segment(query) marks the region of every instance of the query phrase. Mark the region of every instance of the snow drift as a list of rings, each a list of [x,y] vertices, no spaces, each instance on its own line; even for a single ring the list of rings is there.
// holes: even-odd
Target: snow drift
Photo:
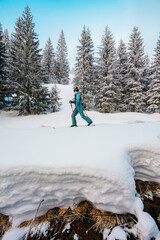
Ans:
[[[160,153],[159,149],[160,145],[160,118],[159,114],[152,115],[132,113],[102,114],[95,112],[88,113],[97,126],[93,127],[81,127],[73,129],[69,128],[71,111],[67,101],[72,98],[71,86],[60,86],[63,99],[63,104],[61,112],[50,114],[37,116],[17,117],[15,113],[5,113],[1,110],[0,117],[0,137],[1,155],[0,188],[1,192],[0,207],[2,213],[7,214],[13,217],[13,226],[17,226],[20,222],[32,218],[40,200],[45,200],[39,212],[39,216],[49,209],[57,206],[62,207],[73,206],[83,199],[90,200],[98,209],[120,213],[130,212],[139,216],[143,209],[136,211],[135,199],[135,183],[134,178],[138,178],[142,180],[155,181],[160,183]],[[83,119],[77,118],[80,125],[84,124]],[[158,230],[155,226],[155,233],[158,234]],[[156,226],[153,219],[152,224]]]

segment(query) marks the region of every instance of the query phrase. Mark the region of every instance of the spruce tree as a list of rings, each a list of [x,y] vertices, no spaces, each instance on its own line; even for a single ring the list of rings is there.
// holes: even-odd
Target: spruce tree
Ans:
[[[20,96],[24,95],[22,93],[24,90],[24,88],[21,83],[21,70],[19,69],[21,66],[21,52],[20,48],[21,44],[21,37],[22,19],[19,17],[16,22],[16,24],[15,29],[16,33],[12,33],[11,36],[10,46],[9,53],[9,63],[8,61],[9,66],[8,77],[9,75],[10,93],[11,105],[11,109],[15,110],[19,110],[15,107],[19,105]]]
[[[141,79],[143,79],[142,83],[144,87],[143,89],[146,93],[147,95],[147,91],[149,90],[149,87],[151,79],[152,72],[149,56],[147,55],[145,55],[145,65],[143,73],[143,78]]]
[[[3,37],[2,40],[5,46],[5,53],[6,59],[5,70],[7,79],[8,79],[9,65],[10,51],[10,43],[9,34],[7,29],[5,29],[3,33]],[[9,85],[8,87],[8,93],[9,91]]]
[[[122,111],[126,111],[126,104],[127,100],[126,97],[127,95],[127,91],[126,87],[128,79],[130,67],[129,69],[129,61],[128,57],[127,48],[123,40],[120,40],[120,44],[119,44],[117,53],[118,57],[117,61],[118,69],[119,79],[122,91],[121,92],[121,103],[119,107],[120,110]]]
[[[59,40],[58,41],[56,52],[56,75],[57,83],[64,84],[69,84],[69,67],[68,56],[67,47],[63,31],[62,29]]]
[[[148,99],[147,104],[148,102],[148,106],[147,110],[150,112],[157,112],[157,110],[160,114],[160,36],[157,42],[157,45],[155,49],[155,53],[153,62],[152,69],[151,81],[149,86],[149,90],[147,94],[148,95]]]
[[[6,105],[6,99],[5,101],[7,91],[6,80],[6,73],[5,69],[6,65],[6,52],[5,45],[3,41],[3,33],[1,23],[0,25],[0,109],[4,108]]]
[[[145,65],[144,51],[143,40],[137,27],[134,27],[133,30],[132,34],[130,35],[130,39],[128,47],[129,53],[129,60],[130,74],[129,74],[127,83],[126,87],[127,107],[128,111],[132,111],[141,112],[145,110],[146,104],[146,99],[144,91],[144,86],[143,81],[144,83],[144,78],[143,73]]]
[[[93,42],[91,38],[91,34],[89,28],[87,30],[85,26],[84,25],[83,30],[81,35],[81,39],[79,40],[80,44],[77,48],[77,55],[76,60],[75,69],[74,86],[78,86],[81,92],[83,101],[86,105],[86,109],[93,109],[94,105],[94,100],[96,84],[95,72],[94,59],[94,55]]]
[[[105,113],[113,112],[116,110],[120,100],[120,89],[117,77],[116,64],[116,51],[114,46],[114,42],[112,34],[108,27],[106,27],[104,36],[102,38],[102,44],[99,51],[99,56],[97,64],[98,64],[98,68],[97,66],[98,71],[97,75],[98,77],[98,86],[96,98],[96,103],[97,109],[101,112],[107,112]]]
[[[52,112],[56,112],[59,111],[60,108],[62,104],[61,102],[61,98],[59,96],[59,92],[56,85],[52,87],[50,95],[51,103],[51,110]]]
[[[3,32],[3,35],[2,40],[5,46],[5,48],[8,56],[10,46],[10,42],[8,30],[6,28]]]
[[[55,54],[54,53],[51,59],[51,74],[52,78],[51,81],[53,83],[57,83],[57,78],[56,80],[57,72],[57,66]]]
[[[45,76],[42,70],[41,65],[41,56],[40,54],[38,37],[34,30],[35,25],[32,21],[33,18],[31,14],[28,6],[24,10],[22,17],[19,17],[16,23],[15,29],[15,33],[12,34],[10,50],[10,67],[9,65],[10,71],[9,70],[11,86],[13,87],[13,92],[12,96],[13,100],[13,106],[18,110],[20,114],[24,114],[39,113],[47,110],[47,106],[49,105],[49,94],[47,88],[42,87],[42,83],[45,82]]]
[[[52,45],[51,40],[52,39],[48,38],[45,48],[43,52],[42,62],[42,66],[45,71],[47,75],[47,83],[49,83],[53,82],[52,63],[53,65],[52,59],[55,58],[54,50]]]

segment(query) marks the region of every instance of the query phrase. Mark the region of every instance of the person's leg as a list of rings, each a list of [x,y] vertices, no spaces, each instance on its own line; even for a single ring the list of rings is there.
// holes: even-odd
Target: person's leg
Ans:
[[[80,107],[78,110],[78,111],[83,119],[86,121],[87,121],[88,124],[93,122],[92,121],[92,120],[84,114],[83,107]]]
[[[72,125],[77,125],[77,122],[75,117],[78,113],[78,110],[75,108],[71,116],[72,118]]]

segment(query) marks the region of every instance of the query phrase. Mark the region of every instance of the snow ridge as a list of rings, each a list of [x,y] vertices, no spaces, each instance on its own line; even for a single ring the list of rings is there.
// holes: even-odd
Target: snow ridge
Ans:
[[[98,208],[102,210],[118,213],[124,213],[129,212],[134,214],[138,217],[137,233],[143,239],[148,240],[138,229],[144,230],[149,229],[148,236],[158,236],[159,232],[153,219],[143,212],[143,205],[141,200],[135,197],[136,193],[135,186],[135,178],[143,180],[154,181],[160,183],[160,153],[159,149],[160,143],[159,139],[160,133],[160,118],[159,114],[148,115],[146,114],[132,113],[102,114],[95,112],[89,112],[89,116],[93,119],[94,123],[101,124],[95,127],[80,128],[72,129],[68,127],[64,128],[40,128],[41,125],[46,125],[58,127],[71,125],[71,110],[68,102],[72,97],[72,90],[71,86],[58,86],[61,91],[62,102],[63,104],[60,112],[50,114],[34,116],[18,117],[15,112],[7,113],[0,111],[0,137],[1,155],[0,188],[1,194],[0,205],[1,213],[7,214],[13,218],[13,227],[17,227],[22,221],[32,219],[39,203],[43,199],[45,200],[40,209],[39,215],[45,213],[48,209],[56,207],[72,207],[80,201],[85,199],[90,201]],[[152,224],[154,232],[145,224],[149,220]],[[84,124],[83,120],[78,117],[78,124]],[[109,125],[104,125],[101,123],[106,123]]]
[[[13,216],[13,225],[16,226],[25,220],[32,218],[39,202],[43,199],[45,200],[39,212],[39,215],[43,214],[51,208],[59,206],[62,207],[66,207],[70,206],[73,207],[82,200],[88,200],[94,203],[96,207],[103,210],[116,212],[119,213],[127,212],[130,207],[132,201],[134,200],[135,193],[134,179],[132,182],[133,186],[128,187],[124,180],[120,179],[115,180],[115,177],[110,177],[109,173],[104,178],[104,172],[92,169],[80,168],[66,168],[56,169],[25,167],[25,170],[20,167],[17,168],[7,169],[0,173],[1,185],[3,196],[0,203],[1,212]],[[115,199],[113,200],[113,195]]]
[[[130,149],[128,154],[129,154],[131,161],[133,167],[135,171],[135,179],[140,179],[144,181],[153,181],[159,183],[160,183],[160,151],[157,150],[159,149],[152,149],[149,147],[144,147],[146,148],[142,148]]]

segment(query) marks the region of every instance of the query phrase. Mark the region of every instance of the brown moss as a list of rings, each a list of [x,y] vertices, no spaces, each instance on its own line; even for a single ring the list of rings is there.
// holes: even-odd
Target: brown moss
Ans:
[[[116,226],[126,227],[131,228],[137,221],[136,217],[134,215],[130,214],[116,214],[108,212],[101,212],[101,211],[94,208],[91,212],[90,214],[92,217],[92,218],[96,223],[96,230],[102,231],[105,228],[112,229]]]
[[[146,193],[150,191],[152,194],[158,197],[160,197],[160,184],[153,182],[138,180],[136,180],[136,189],[139,194],[144,197],[147,197],[147,194]]]
[[[93,204],[90,202],[86,200],[81,202],[80,202],[77,206],[73,211],[73,212],[75,219],[83,220],[86,216],[87,218],[87,215],[89,215],[93,208]]]
[[[44,222],[48,222],[46,221],[50,222],[55,214],[56,216],[59,210],[59,208],[54,208],[56,209],[51,209],[47,211],[47,213],[39,217],[36,217],[33,223],[33,226],[40,223]],[[28,221],[26,221],[24,222],[19,225],[20,228],[25,227],[31,224],[32,220],[32,219]]]
[[[85,213],[89,214],[92,210],[93,209],[93,205],[90,201],[84,200],[86,201],[81,201],[74,210],[75,213],[83,213],[81,214]]]
[[[126,227],[130,228],[136,223],[136,219],[133,215],[129,214],[115,214],[108,212],[103,212],[95,208],[91,202],[87,201],[81,201],[78,205],[74,210],[69,209],[60,209],[58,208],[50,210],[44,215],[35,219],[34,224],[40,223],[44,221],[50,221],[50,229],[47,236],[49,237],[53,237],[53,235],[55,239],[72,239],[75,233],[82,239],[89,240],[103,239],[102,234],[105,227],[111,229],[117,226]],[[63,230],[65,225],[70,222],[71,224],[71,228],[68,232]],[[21,224],[20,227],[26,226],[32,222],[30,221]],[[38,235],[31,238],[31,235],[29,239],[38,239]],[[43,238],[46,239],[48,238]]]
[[[0,213],[0,237],[2,237],[5,232],[11,227],[11,222],[9,220],[9,216],[4,215]]]

